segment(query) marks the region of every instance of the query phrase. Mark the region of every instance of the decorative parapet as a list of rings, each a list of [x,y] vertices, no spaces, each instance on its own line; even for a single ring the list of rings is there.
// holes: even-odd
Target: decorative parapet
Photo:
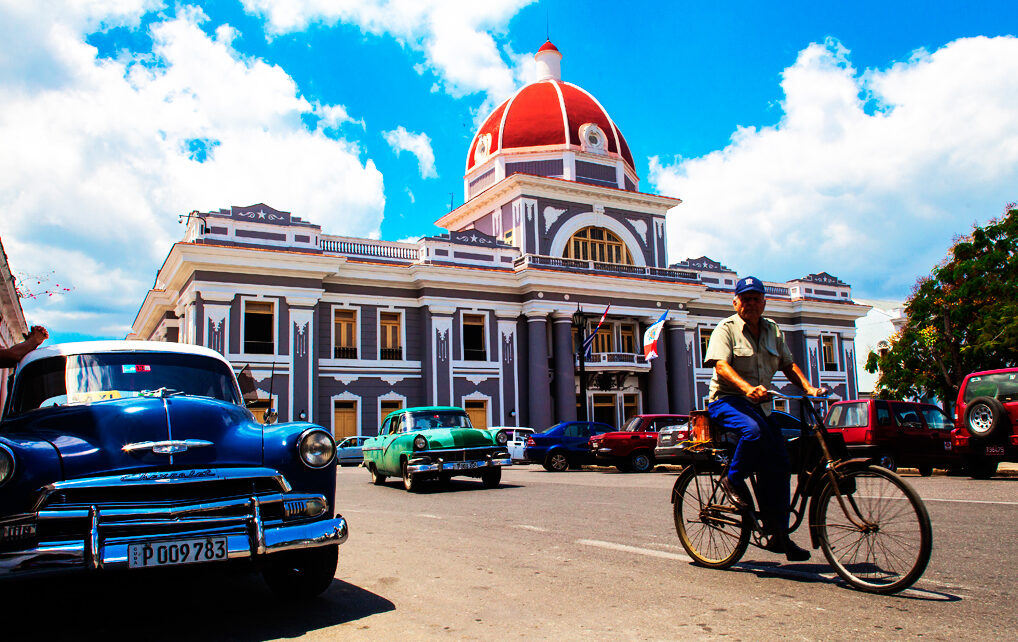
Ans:
[[[421,253],[417,244],[381,241],[369,239],[322,235],[320,239],[320,249],[327,254],[338,254],[347,256],[363,258],[380,259],[403,262],[417,262]]]
[[[667,280],[699,283],[699,277],[696,272],[676,269],[608,263],[544,255],[526,254],[521,256],[514,261],[514,269],[518,271],[529,268],[537,268],[599,273],[605,274],[651,278],[661,280]]]

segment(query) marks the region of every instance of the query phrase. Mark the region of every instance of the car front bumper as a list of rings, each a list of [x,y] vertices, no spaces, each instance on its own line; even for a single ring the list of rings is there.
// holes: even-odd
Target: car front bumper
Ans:
[[[328,517],[329,513],[321,508],[331,506],[321,494],[276,493],[264,495],[161,507],[79,506],[54,508],[0,519],[0,580],[43,574],[91,570],[130,568],[129,551],[132,545],[152,545],[183,540],[218,538],[225,541],[225,557],[219,561],[254,559],[279,552],[342,544],[348,539],[348,524],[342,516]],[[315,506],[321,513],[314,517],[299,513],[305,506]],[[67,525],[86,525],[80,531]],[[276,517],[263,518],[267,511]]]
[[[415,474],[435,472],[452,472],[458,474],[463,474],[488,469],[511,466],[513,460],[507,456],[505,457],[455,461],[442,461],[426,463],[410,463],[407,467],[408,471]]]

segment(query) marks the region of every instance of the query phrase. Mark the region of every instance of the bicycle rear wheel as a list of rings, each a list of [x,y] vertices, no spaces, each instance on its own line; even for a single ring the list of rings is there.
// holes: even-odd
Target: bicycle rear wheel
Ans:
[[[932,549],[932,525],[927,510],[918,494],[895,473],[877,465],[845,473],[839,483],[846,505],[855,520],[870,525],[862,529],[846,517],[830,484],[825,485],[818,499],[816,521],[821,547],[827,559],[841,577],[853,587],[863,591],[882,594],[896,593],[909,587],[919,579],[928,564]]]
[[[679,476],[673,489],[674,523],[682,546],[697,564],[713,568],[727,568],[737,562],[747,550],[750,535],[750,526],[725,497],[718,485],[716,476],[712,474],[698,475],[693,467],[689,466]]]

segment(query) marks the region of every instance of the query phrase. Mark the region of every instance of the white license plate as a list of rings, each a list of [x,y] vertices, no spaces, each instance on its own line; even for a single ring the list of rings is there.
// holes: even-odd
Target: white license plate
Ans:
[[[444,464],[443,468],[446,469],[460,470],[469,469],[473,469],[478,467],[478,462],[472,461],[468,461],[466,462],[451,462]]]
[[[1004,455],[1005,451],[1004,447],[999,445],[991,445],[985,447],[985,455]]]
[[[226,536],[212,536],[214,537],[194,538],[129,545],[128,554],[130,568],[136,568],[184,564],[213,561],[226,559],[228,552]]]

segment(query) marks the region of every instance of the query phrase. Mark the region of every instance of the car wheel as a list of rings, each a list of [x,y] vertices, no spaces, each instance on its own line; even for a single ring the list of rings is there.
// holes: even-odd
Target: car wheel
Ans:
[[[376,467],[373,463],[368,465],[369,473],[371,478],[371,482],[375,485],[383,485],[386,479],[386,476],[378,472]]]
[[[886,451],[881,451],[876,458],[876,465],[880,466],[893,472],[896,471],[897,465],[896,461],[893,455]]]
[[[404,461],[402,465],[402,478],[405,489],[409,492],[415,492],[419,489],[420,481],[416,475],[409,471],[408,467],[408,463]]]
[[[980,439],[985,439],[1002,432],[1006,427],[1008,420],[1007,412],[1000,401],[992,397],[977,397],[968,404],[965,411],[964,424],[973,437]]]
[[[933,465],[921,465],[917,467],[920,476],[927,477],[931,476],[933,473]]]
[[[320,547],[275,553],[267,556],[262,573],[264,579],[270,590],[278,596],[290,600],[307,599],[319,595],[329,587],[335,575],[338,559],[338,545],[329,545]]]
[[[641,473],[647,472],[653,469],[654,465],[653,457],[645,451],[637,451],[632,454],[630,460],[631,467],[634,472]]]
[[[554,451],[548,455],[545,465],[546,469],[553,472],[564,472],[569,468],[570,464],[568,457],[564,452],[558,451]]]
[[[617,464],[616,465],[617,470],[624,473],[632,472],[632,468],[629,461],[625,461]]]
[[[501,468],[495,468],[488,470],[486,470],[482,473],[481,478],[482,483],[485,488],[495,488],[499,486],[501,479]]]
[[[967,467],[970,477],[977,480],[985,480],[989,479],[995,475],[997,470],[998,465],[998,461],[981,458],[973,458],[967,462]]]

